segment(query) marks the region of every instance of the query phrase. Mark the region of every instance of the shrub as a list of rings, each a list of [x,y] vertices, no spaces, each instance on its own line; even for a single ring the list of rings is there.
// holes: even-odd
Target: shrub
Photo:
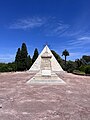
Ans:
[[[8,68],[6,64],[2,64],[1,66],[0,64],[0,72],[8,72]]]
[[[74,62],[72,61],[68,61],[66,65],[66,71],[70,73],[72,73],[76,68],[76,66]]]
[[[16,71],[16,64],[14,62],[10,63],[6,64],[8,63],[0,63],[0,72],[7,72]]]
[[[90,74],[90,66],[86,66],[85,71],[86,74]]]
[[[79,70],[83,72],[85,72],[86,66],[87,65],[83,65],[79,67]]]

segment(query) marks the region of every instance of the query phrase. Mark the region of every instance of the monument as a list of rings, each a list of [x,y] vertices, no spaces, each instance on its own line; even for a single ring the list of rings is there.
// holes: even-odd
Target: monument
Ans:
[[[64,72],[60,65],[59,64],[50,50],[47,45],[45,47],[34,63],[31,67],[29,71],[30,72],[36,72],[35,76],[33,77],[28,81],[27,82],[27,83],[32,84],[56,84],[56,85],[64,83],[62,84],[66,83],[61,79],[60,79],[56,73],[57,71],[60,72]]]

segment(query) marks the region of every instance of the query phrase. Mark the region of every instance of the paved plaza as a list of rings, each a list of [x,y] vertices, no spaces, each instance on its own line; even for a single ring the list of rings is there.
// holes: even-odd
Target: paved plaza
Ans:
[[[15,72],[13,73],[0,73],[0,120],[90,120],[90,77],[88,76],[81,76],[75,75],[68,73],[58,73],[57,75],[66,82],[66,84],[56,85],[49,85],[45,84],[41,85],[37,85],[33,84],[34,85],[27,84],[27,81],[35,75],[35,73],[25,72]]]

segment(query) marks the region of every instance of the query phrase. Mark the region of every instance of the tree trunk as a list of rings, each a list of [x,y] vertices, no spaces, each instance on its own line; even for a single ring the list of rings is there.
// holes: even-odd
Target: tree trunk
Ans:
[[[65,57],[65,71],[66,69],[66,55]]]

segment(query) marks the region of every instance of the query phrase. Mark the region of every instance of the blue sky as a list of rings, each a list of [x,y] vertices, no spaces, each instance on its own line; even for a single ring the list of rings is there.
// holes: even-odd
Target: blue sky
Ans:
[[[40,53],[46,43],[48,43],[49,47],[54,50],[61,56],[63,50],[66,49],[69,51],[70,55],[67,60],[74,60],[81,57],[83,55],[90,55],[90,0],[0,0],[0,62],[9,62],[14,61],[15,55],[18,48],[19,47],[21,47],[22,42],[25,42],[27,46],[29,54],[32,56],[35,48],[39,48],[38,49]]]

